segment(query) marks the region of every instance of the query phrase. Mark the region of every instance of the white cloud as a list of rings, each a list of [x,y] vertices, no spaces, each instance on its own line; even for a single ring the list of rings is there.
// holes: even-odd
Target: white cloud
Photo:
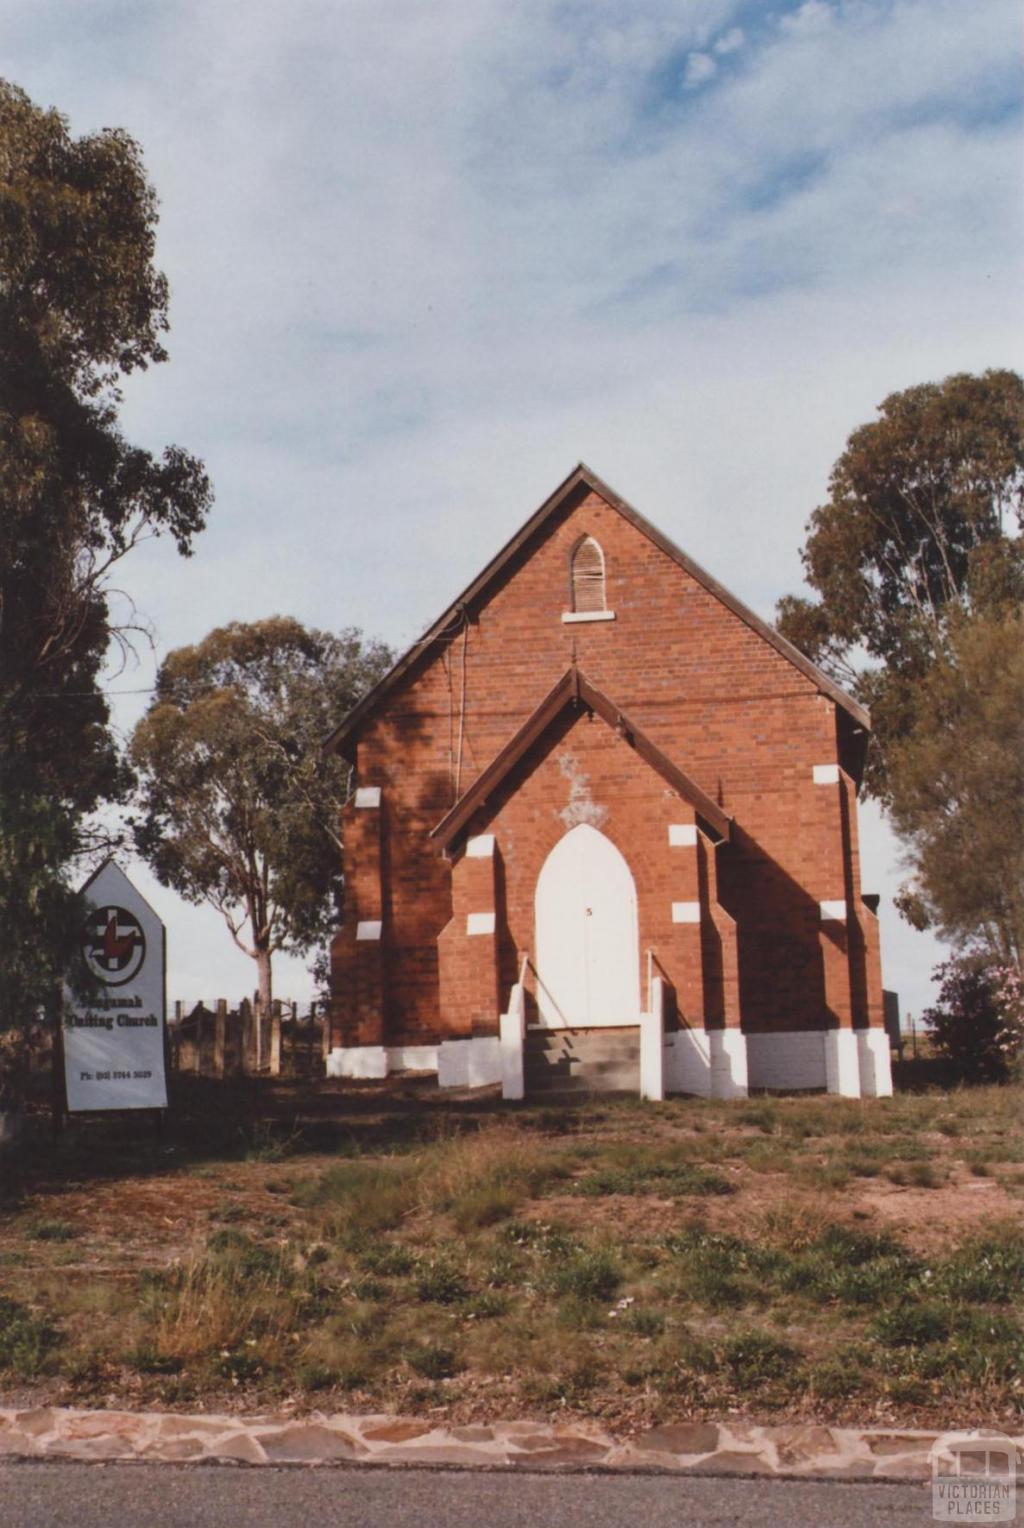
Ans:
[[[837,18],[832,6],[825,0],[806,0],[796,10],[782,15],[779,21],[780,28],[783,32],[796,36],[806,36],[815,35],[834,24]]]
[[[137,135],[162,202],[159,256],[172,281],[171,361],[129,388],[126,427],[155,444],[176,438],[205,456],[219,491],[210,527],[188,564],[160,542],[134,557],[125,580],[158,624],[162,648],[199,638],[215,621],[287,610],[322,626],[358,623],[397,642],[411,640],[581,456],[763,614],[799,582],[800,535],[846,436],[891,389],[952,371],[1021,362],[1019,338],[1005,321],[1022,274],[1017,124],[1006,114],[1014,84],[1015,0],[863,0],[837,8],[810,1],[775,25],[732,0],[599,0],[583,4],[378,0],[252,0],[244,19],[229,0],[170,0],[130,6],[7,0],[6,69],[37,99],[68,111],[76,132],[116,123]],[[924,991],[932,950],[918,937],[887,923],[884,933],[909,989]],[[742,69],[719,68],[713,91],[683,88],[691,69],[710,74],[742,42]],[[209,960],[228,959],[226,935],[213,923]]]
[[[733,26],[715,41],[713,48],[714,52],[721,55],[726,55],[736,51],[742,47],[746,39],[746,34],[740,26]]]
[[[696,88],[711,79],[717,73],[717,65],[715,61],[708,53],[695,52],[688,55],[684,75],[684,87],[690,89]]]

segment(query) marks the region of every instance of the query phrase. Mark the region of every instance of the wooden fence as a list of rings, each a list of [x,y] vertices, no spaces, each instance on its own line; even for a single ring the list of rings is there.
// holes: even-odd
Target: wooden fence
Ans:
[[[199,1002],[187,1013],[183,1002],[175,1002],[168,1026],[171,1066],[174,1073],[219,1078],[247,1075],[303,1077],[313,1078],[325,1075],[325,1055],[330,1040],[324,1005],[312,1003],[306,1013],[299,1013],[299,1004],[274,1002],[269,1011],[259,1012],[247,999],[231,1010],[226,999],[218,999],[212,1006]]]

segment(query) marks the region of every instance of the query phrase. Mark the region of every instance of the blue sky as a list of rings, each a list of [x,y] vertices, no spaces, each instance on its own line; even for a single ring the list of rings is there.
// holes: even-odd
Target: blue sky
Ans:
[[[355,624],[400,646],[413,639],[580,458],[586,461],[763,616],[800,583],[801,532],[847,436],[891,390],[958,371],[1021,363],[1021,57],[1017,0],[814,0],[778,5],[702,0],[273,0],[0,0],[1,72],[68,115],[75,133],[121,125],[138,138],[163,208],[157,256],[172,285],[170,363],[131,384],[125,425],[154,447],[175,439],[205,457],[218,503],[191,563],[160,542],[135,553],[124,580],[156,629],[158,656],[225,620],[286,612],[323,627]],[[171,926],[171,996],[232,995],[253,979],[214,915],[190,912],[142,879]],[[883,913],[885,979],[919,1012],[937,949]],[[900,880],[895,845],[873,812],[864,812],[865,887],[890,895]],[[154,661],[146,656],[119,688],[150,684]],[[129,728],[145,697],[121,696],[117,719]],[[278,988],[306,991],[300,967],[282,973]]]

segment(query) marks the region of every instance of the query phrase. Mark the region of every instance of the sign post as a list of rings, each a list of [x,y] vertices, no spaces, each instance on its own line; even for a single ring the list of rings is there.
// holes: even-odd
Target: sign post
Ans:
[[[66,990],[61,1040],[67,1113],[136,1109],[162,1110],[167,1108],[165,1053],[166,1015],[165,929],[160,919],[114,861],[109,858],[79,892],[83,908],[82,951],[89,972],[100,985],[94,998],[84,1003]]]

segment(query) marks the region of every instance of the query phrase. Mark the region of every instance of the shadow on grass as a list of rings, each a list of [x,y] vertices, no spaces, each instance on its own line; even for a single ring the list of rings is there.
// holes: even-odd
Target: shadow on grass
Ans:
[[[972,1084],[970,1080],[963,1077],[949,1061],[936,1056],[913,1057],[908,1051],[901,1060],[894,1060],[892,1067],[893,1084],[896,1091],[903,1093],[920,1093],[935,1089],[948,1090],[959,1087],[984,1086],[984,1083]]]
[[[736,1108],[735,1124],[758,1124],[762,1112],[776,1128],[776,1106],[768,1099],[730,1105],[710,1105],[678,1097],[661,1106],[602,1096],[582,1097],[577,1105],[506,1104],[495,1089],[467,1096],[440,1091],[434,1076],[394,1077],[385,1084],[260,1078],[208,1079],[181,1075],[172,1079],[170,1109],[160,1122],[150,1113],[73,1117],[56,1139],[51,1138],[48,1109],[39,1101],[30,1109],[29,1128],[20,1147],[0,1160],[0,1211],[13,1209],[25,1195],[56,1195],[66,1188],[95,1182],[160,1175],[184,1168],[236,1162],[300,1160],[305,1155],[388,1155],[414,1149],[427,1142],[474,1133],[499,1119],[513,1119],[540,1137],[572,1136],[602,1123],[630,1128],[634,1113],[648,1121],[650,1110],[697,1112]],[[906,1095],[963,1086],[952,1079],[943,1064],[931,1058],[907,1059],[898,1070],[898,1090]]]
[[[463,1098],[440,1092],[434,1077],[396,1078],[387,1085],[244,1078],[222,1080],[177,1076],[171,1083],[171,1106],[162,1119],[149,1112],[73,1116],[57,1136],[52,1136],[49,1113],[41,1103],[31,1106],[23,1142],[0,1161],[0,1211],[13,1209],[27,1195],[59,1194],[63,1189],[93,1182],[161,1175],[177,1169],[216,1163],[298,1160],[305,1155],[395,1154],[430,1141],[477,1132],[488,1122],[516,1116],[534,1125],[539,1135],[561,1134],[567,1125],[563,1115],[548,1119],[552,1111],[506,1104],[495,1092]],[[582,1105],[572,1113],[596,1117],[603,1111]]]

